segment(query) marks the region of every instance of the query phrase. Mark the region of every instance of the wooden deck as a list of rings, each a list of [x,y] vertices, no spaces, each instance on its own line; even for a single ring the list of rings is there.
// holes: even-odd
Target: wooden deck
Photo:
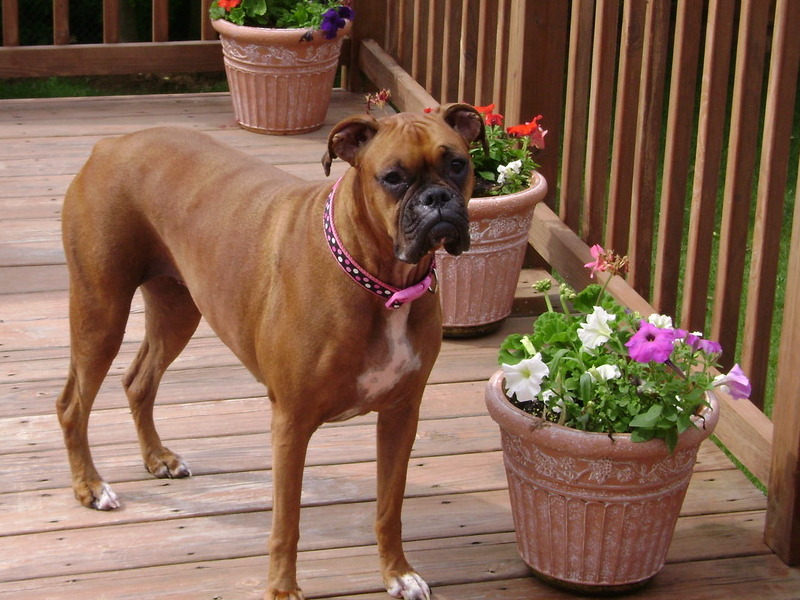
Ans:
[[[156,414],[164,440],[190,462],[195,476],[186,480],[156,480],[144,471],[119,377],[137,348],[143,327],[140,301],[135,304],[125,344],[97,401],[90,432],[98,467],[122,497],[124,508],[106,513],[83,509],[74,501],[54,405],[67,369],[68,349],[66,273],[60,241],[59,208],[66,187],[97,139],[163,123],[200,129],[307,178],[324,178],[320,163],[326,131],[293,138],[266,137],[244,132],[234,125],[227,94],[21,101],[0,101],[0,537],[0,599],[261,599],[267,566],[266,543],[270,526],[269,409],[261,388],[205,325],[165,377]],[[411,559],[441,599],[553,599],[570,597],[532,579],[516,551],[497,428],[487,415],[483,402],[483,382],[495,369],[495,350],[505,332],[528,329],[529,319],[510,319],[502,333],[483,339],[445,343],[424,399],[418,438],[410,467],[404,518],[406,546]],[[638,597],[650,599],[727,599],[757,596],[761,600],[800,598],[800,571],[784,566],[762,542],[766,500],[712,443],[705,443],[664,570]],[[322,428],[311,442],[305,480],[299,577],[308,598],[383,599],[372,532],[374,505],[374,418],[367,416]],[[328,123],[362,109],[362,97],[336,92]]]

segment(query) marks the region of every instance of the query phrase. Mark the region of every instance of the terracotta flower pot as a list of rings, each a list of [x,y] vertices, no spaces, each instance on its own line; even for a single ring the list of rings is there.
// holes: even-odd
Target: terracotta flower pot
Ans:
[[[629,434],[609,435],[583,432],[543,421],[513,406],[504,395],[502,371],[498,371],[487,384],[485,397],[490,416],[499,423],[518,547],[523,559],[541,579],[559,586],[590,593],[603,593],[627,591],[644,585],[662,569],[701,442],[711,434],[719,418],[719,405],[713,394],[709,394],[710,405],[695,422],[699,427],[683,433],[674,452],[670,453],[664,441],[632,442]]]
[[[530,188],[514,194],[470,199],[469,204],[471,249],[456,258],[441,250],[437,252],[437,273],[439,284],[444,334],[449,337],[464,337],[488,333],[496,329],[511,312],[527,244],[534,208],[547,194],[547,182],[541,174],[534,172]]]
[[[222,19],[216,19],[211,22],[221,39],[225,67],[233,104],[235,119],[242,128],[259,133],[278,134],[297,134],[309,132],[320,128],[325,120],[339,59],[343,36],[350,32],[351,24],[348,20],[345,28],[340,29],[336,38],[328,41],[320,31],[314,31],[310,42],[303,39],[304,29],[275,29],[240,26]]]

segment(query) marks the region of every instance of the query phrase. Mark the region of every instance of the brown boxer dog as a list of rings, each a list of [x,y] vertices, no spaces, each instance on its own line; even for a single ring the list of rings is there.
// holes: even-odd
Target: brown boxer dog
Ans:
[[[68,380],[56,404],[69,458],[75,495],[83,505],[106,511],[120,506],[118,498],[94,467],[87,438],[88,416],[99,388],[120,347],[134,292],[141,287],[146,309],[146,338],[123,380],[147,469],[157,477],[187,477],[191,470],[177,454],[163,446],[154,426],[153,405],[162,373],[188,343],[202,315],[252,374],[267,386],[272,408],[273,510],[267,599],[302,599],[295,577],[303,469],[309,437],[323,423],[377,411],[377,501],[376,534],[384,582],[390,594],[410,600],[429,599],[429,587],[404,558],[401,539],[401,514],[408,460],[415,437],[421,396],[441,343],[441,314],[433,280],[434,250],[440,247],[455,255],[469,248],[467,202],[474,181],[468,146],[483,137],[483,119],[471,106],[455,104],[424,115],[400,114],[379,121],[366,115],[347,118],[331,130],[324,164],[328,173],[331,159],[339,157],[352,165],[335,185],[303,182],[263,162],[190,130],[157,128],[99,142],[69,188],[63,206],[63,238],[70,276],[71,359]]]

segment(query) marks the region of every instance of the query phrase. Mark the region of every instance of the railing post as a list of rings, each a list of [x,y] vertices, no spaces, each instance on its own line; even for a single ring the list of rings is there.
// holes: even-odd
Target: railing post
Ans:
[[[765,541],[783,561],[790,565],[800,565],[800,239],[800,184],[795,199],[792,239],[788,268],[783,323],[773,415],[774,429],[765,536]]]
[[[774,430],[765,535],[765,541],[783,561],[790,565],[800,565],[800,174],[795,194],[793,224],[787,276],[781,341],[780,345],[773,414]],[[793,28],[800,18],[800,5],[794,0],[777,0],[772,60],[778,63],[780,68],[774,71],[775,88],[797,80],[800,47],[796,39],[792,42],[788,39],[795,34]],[[771,77],[769,97],[787,94],[786,89],[774,90]],[[793,106],[794,93],[790,93],[787,106]]]

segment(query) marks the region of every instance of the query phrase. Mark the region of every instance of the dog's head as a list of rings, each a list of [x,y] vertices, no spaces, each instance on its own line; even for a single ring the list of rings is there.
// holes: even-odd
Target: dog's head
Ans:
[[[374,223],[379,223],[394,241],[395,256],[402,261],[414,264],[427,254],[442,246],[450,254],[457,255],[470,248],[467,203],[472,191],[474,180],[469,148],[473,141],[482,141],[485,145],[483,117],[472,107],[465,104],[449,104],[426,114],[401,113],[381,120],[365,115],[351,117],[338,123],[329,134],[328,151],[322,161],[328,175],[332,159],[337,157],[346,161],[358,171],[357,185],[361,188],[353,191],[364,201]]]

